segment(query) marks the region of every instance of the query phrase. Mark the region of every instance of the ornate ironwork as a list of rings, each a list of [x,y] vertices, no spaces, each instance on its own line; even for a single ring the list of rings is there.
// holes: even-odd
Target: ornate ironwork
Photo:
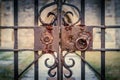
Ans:
[[[55,71],[53,75],[52,70],[54,70],[57,66],[57,59],[54,54],[50,54],[53,56],[54,60],[54,61],[53,65],[48,65],[48,60],[51,58],[47,58],[45,61],[45,64],[47,68],[49,68],[48,74],[50,77],[54,77],[56,74],[56,73]]]
[[[81,15],[80,11],[77,7],[72,4],[70,4],[66,3],[66,0],[59,0],[61,1],[57,0],[54,0],[54,2],[52,2],[42,7],[39,12],[39,20],[42,24],[43,25],[53,25],[57,19],[57,14],[53,13],[54,12],[49,12],[47,15],[48,18],[51,14],[52,15],[54,16],[53,20],[49,23],[45,23],[47,22],[43,20],[42,19],[41,13],[47,8],[54,5],[57,5],[57,8],[59,3],[57,2],[61,2],[61,6],[60,4],[61,8],[60,6],[61,9],[63,5],[70,6],[68,7],[73,7],[78,13],[79,15],[78,20],[75,20],[77,21],[71,24],[64,20],[64,17],[65,19],[66,15],[71,14],[73,16],[74,16],[73,12],[69,11],[66,11],[62,16],[62,20],[66,23],[70,25],[68,26],[73,26],[77,24],[80,20],[81,19]],[[59,12],[61,12],[63,11],[60,9],[58,9],[62,11]]]
[[[80,25],[76,25],[81,22],[81,13],[79,9],[75,6],[66,2],[66,0],[54,0],[54,2],[52,2],[42,7],[40,11],[38,16],[39,18],[40,23],[41,21],[42,27],[40,28],[35,28],[35,50],[42,50],[42,54],[48,54],[52,55],[54,59],[54,63],[51,65],[49,65],[48,60],[49,62],[50,58],[46,58],[45,63],[45,65],[48,69],[49,67],[48,73],[49,77],[53,77],[57,76],[57,80],[63,80],[63,74],[65,78],[71,78],[73,73],[71,69],[75,64],[75,60],[73,58],[69,58],[69,62],[70,60],[72,63],[71,65],[67,64],[65,60],[67,55],[70,53],[76,51],[74,50],[79,50],[84,51],[88,49],[89,45],[89,43],[92,37],[90,35],[92,34],[85,30],[85,26]],[[63,11],[62,8],[63,5],[74,8],[76,10],[79,15],[77,20],[73,23],[66,20],[66,19],[68,16],[69,15],[75,16],[75,14],[71,11]],[[53,5],[57,5],[57,12],[53,12],[51,11],[47,13],[46,17],[49,18],[51,16],[53,16],[52,20],[48,23],[42,19],[42,11],[43,13],[45,9]],[[63,66],[69,73],[69,74],[64,73]],[[63,55],[62,53],[65,49],[67,52],[63,57]],[[57,27],[53,27],[54,24],[57,24]],[[57,56],[55,56],[54,52],[57,52]],[[37,37],[40,36],[40,39]],[[57,71],[55,71],[56,69],[57,67]],[[38,57],[37,61],[39,59]],[[64,44],[65,42],[65,46]]]
[[[85,0],[81,0],[81,12],[79,10],[77,7],[71,4],[67,3],[67,0],[53,0],[55,1],[42,7],[38,16],[38,4],[39,4],[38,0],[34,0],[34,26],[19,26],[18,28],[18,0],[13,0],[14,6],[14,26],[0,26],[0,29],[13,29],[15,38],[14,39],[14,49],[0,49],[1,52],[11,51],[15,53],[14,56],[14,80],[19,80],[19,79],[24,73],[26,71],[34,64],[34,80],[39,80],[38,75],[39,74],[38,60],[41,56],[48,54],[50,54],[52,55],[54,59],[54,63],[52,65],[48,65],[48,60],[49,62],[50,58],[48,58],[45,60],[45,64],[49,69],[48,74],[50,75],[48,76],[54,77],[57,73],[57,80],[63,80],[63,76],[64,74],[66,78],[68,78],[72,76],[72,71],[69,69],[75,65],[75,64],[74,60],[69,58],[72,62],[72,64],[70,65],[65,62],[65,59],[68,54],[72,52],[73,52],[81,58],[81,80],[85,80],[85,63],[99,76],[101,80],[105,80],[105,52],[108,51],[120,51],[120,49],[113,49],[105,48],[105,29],[107,28],[111,29],[112,28],[120,28],[120,26],[119,25],[115,26],[105,26],[105,0],[101,0],[101,25],[99,26],[87,26],[87,29],[85,30],[84,31],[85,25],[77,25],[81,27],[75,27],[75,26],[81,19],[81,24],[85,24],[85,18],[84,20],[85,10]],[[34,35],[34,39],[35,39],[34,49],[18,49],[18,41],[17,36],[18,38],[17,31],[21,29],[33,29],[35,33]],[[93,66],[92,66],[84,59],[85,57],[84,53],[85,50],[94,51],[101,51],[101,74],[97,71],[95,70]],[[35,55],[35,59],[19,74],[18,73],[18,60],[19,62],[18,56],[18,52],[20,51],[34,51]],[[91,48],[92,40],[92,36],[91,36],[93,28],[100,28],[101,30],[101,49],[93,49]],[[67,22],[65,19],[69,13],[70,14],[73,16],[75,15],[70,11],[67,11],[62,14],[62,6],[65,5],[66,5],[70,7],[73,7],[79,14],[78,20],[74,23]],[[41,17],[42,11],[48,7],[53,5],[57,5],[57,14],[53,12],[49,12],[46,17],[53,16],[53,18],[51,22],[50,23],[46,23],[46,21],[43,21]],[[65,67],[69,72],[69,74],[62,73],[62,67]],[[44,27],[39,27],[38,24],[38,17],[43,26],[46,26]],[[82,54],[80,55],[74,52],[76,50],[81,50],[82,52]],[[57,50],[59,46],[59,38],[62,38],[60,44],[60,48],[62,49]],[[62,52],[63,50],[67,50],[67,53],[63,56]],[[52,25],[56,22],[58,27],[52,27]],[[43,53],[39,55],[37,51],[42,50]],[[53,73],[51,72],[56,68],[57,68],[57,72]],[[46,46],[49,45],[49,48],[45,49],[44,46]],[[58,52],[57,57],[54,54],[54,52]],[[59,31],[61,36],[58,37],[59,33],[58,33]],[[45,32],[45,35],[41,35],[41,34]],[[69,42],[67,44],[63,44],[67,42],[65,41]],[[67,40],[63,38],[67,37]],[[77,43],[79,44],[80,42],[80,45],[77,45]],[[80,12],[81,13],[83,14],[81,16]],[[76,48],[75,45],[75,43],[76,44]],[[64,27],[61,26],[63,25]],[[59,30],[58,28],[59,26]],[[47,39],[46,37],[47,35]]]
[[[69,58],[70,61],[71,59],[72,63],[71,65],[68,65],[65,61],[66,56],[70,53],[68,51],[63,57],[63,65],[65,68],[66,69],[69,71],[69,74],[65,74],[63,75],[67,78],[70,78],[72,75],[72,70],[69,68],[72,68],[75,64],[75,62],[73,58]]]
[[[91,33],[87,32],[84,27],[86,26],[79,27],[78,23],[80,23],[81,19],[81,13],[79,9],[75,6],[72,4],[67,3],[67,0],[54,0],[54,2],[52,2],[42,7],[40,11],[39,12],[39,20],[44,28],[45,29],[42,29],[41,35],[42,35],[40,40],[41,40],[40,44],[43,45],[44,49],[43,47],[42,50],[43,54],[47,53],[52,55],[54,59],[54,63],[51,65],[48,64],[48,62],[50,59],[51,58],[47,58],[45,61],[45,65],[48,69],[49,67],[48,74],[51,77],[55,77],[57,73],[58,80],[63,80],[63,74],[65,78],[69,78],[71,77],[73,73],[71,69],[70,68],[74,67],[75,63],[74,59],[73,58],[69,58],[70,61],[72,61],[72,64],[67,64],[65,60],[67,55],[70,53],[76,51],[74,50],[79,50],[83,51],[88,49],[89,45],[89,43],[92,37],[91,36],[90,37]],[[78,19],[74,22],[70,22],[66,20],[67,16],[70,15],[74,16],[75,14],[71,11],[63,11],[62,9],[64,5],[70,7],[74,8],[74,10],[76,10],[78,14]],[[48,23],[42,19],[42,12],[44,12],[44,10],[53,5],[56,5],[57,11],[56,13],[51,11],[47,13],[46,17],[49,18],[51,16],[53,16],[52,20]],[[55,42],[54,41],[54,31],[52,31],[56,28],[52,26],[57,23],[58,30],[57,28],[56,31],[60,33],[56,36],[59,36],[60,40],[61,41]],[[55,43],[56,44],[60,44],[58,46],[60,45],[59,51],[57,53],[57,56],[54,55],[54,52],[56,52],[52,47],[56,47]],[[63,67],[70,73],[68,74],[64,73],[63,68]],[[62,53],[65,49],[67,52],[63,57],[63,55]],[[57,68],[57,71],[53,73],[51,72]],[[64,44],[65,42],[65,46]]]

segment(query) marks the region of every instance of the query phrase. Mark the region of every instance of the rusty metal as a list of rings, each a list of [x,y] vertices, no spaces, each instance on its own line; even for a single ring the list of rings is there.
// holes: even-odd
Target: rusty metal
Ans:
[[[92,37],[93,31],[92,27],[87,27],[85,26],[79,27],[81,26],[67,27],[69,26],[65,27],[67,26],[64,27],[63,25],[62,30],[62,51],[66,50],[70,50],[68,51],[70,52],[74,51],[73,52],[77,50],[83,51],[87,50],[91,50],[92,48],[92,41],[93,41]],[[86,42],[86,43],[83,47],[84,48],[79,48],[83,46],[81,45],[83,44],[79,44],[80,39],[81,40],[85,40]],[[86,27],[86,30],[81,30],[81,28],[85,28]]]
[[[48,27],[41,26],[43,27],[35,28],[34,27],[35,35],[35,48],[34,46],[35,51],[42,50],[46,49],[45,48],[45,44],[46,46],[45,42],[46,43],[44,40],[45,37],[47,37],[51,40],[49,42],[50,44],[49,45],[52,45],[52,49],[51,50],[55,52],[58,52],[59,46],[59,35],[58,37],[59,33],[58,30],[59,32],[59,28],[57,27],[53,27],[52,31],[51,32],[50,34],[49,32],[46,28]],[[47,43],[48,45],[48,41]],[[52,34],[51,35],[51,33],[52,33]],[[39,37],[38,38],[38,36],[39,36]],[[39,45],[38,46],[38,44],[39,44]]]
[[[57,57],[54,56],[54,54],[50,54],[53,55],[55,62],[52,66],[49,66],[47,63],[47,62],[49,59],[48,57],[45,61],[45,63],[46,67],[50,68],[48,72],[48,74],[51,78],[52,77],[56,76],[56,71],[53,75],[51,72],[53,70],[57,67],[57,80],[63,80],[63,73],[65,77],[66,78],[70,78],[72,75],[72,71],[69,69],[74,66],[75,63],[73,59],[69,59],[73,62],[71,65],[67,65],[64,59],[65,59],[66,55],[73,50],[75,49],[73,49],[75,46],[74,47],[75,43],[71,42],[75,40],[72,40],[72,39],[74,35],[73,34],[69,34],[68,36],[66,35],[65,37],[68,37],[68,42],[67,46],[69,47],[69,45],[68,44],[70,44],[71,49],[64,49],[68,51],[65,56],[63,56],[62,51],[64,50],[63,47],[64,45],[62,44],[66,42],[63,41],[65,41],[63,35],[64,37],[63,29],[64,27],[65,31],[64,29],[65,32],[72,31],[72,27],[73,29],[75,25],[79,22],[80,22],[80,13],[79,9],[75,6],[71,4],[66,3],[66,0],[54,0],[54,2],[50,3],[43,7],[41,9],[39,12],[39,19],[42,24],[43,27],[38,29],[39,28],[35,29],[35,49],[40,50],[41,50],[45,53],[52,53],[48,51],[57,52]],[[75,23],[71,23],[73,24],[67,22],[64,18],[65,18],[67,14],[71,14],[72,16],[75,15],[71,12],[69,11],[65,12],[62,16],[62,6],[65,5],[71,7],[72,7],[78,11],[79,15],[78,19]],[[55,13],[51,12],[50,11],[47,15],[48,18],[51,14],[52,15],[54,16],[53,20],[49,23],[46,23],[46,22],[42,20],[41,14],[44,10],[45,9],[50,6],[52,6],[53,5],[57,5],[57,16]],[[64,74],[63,67],[69,71],[69,75]],[[57,25],[56,27],[52,25],[57,21]],[[38,36],[41,37],[41,41],[40,42]],[[69,26],[64,26],[65,24]],[[50,49],[49,47],[50,45]],[[54,33],[55,32],[57,33]],[[41,45],[38,45],[39,44]]]
[[[74,59],[70,58],[68,59],[73,63],[70,65],[68,65],[65,61],[66,56],[71,52],[77,54],[81,59],[81,79],[84,80],[85,80],[85,63],[95,72],[101,77],[101,80],[105,80],[105,51],[120,51],[120,49],[106,49],[105,46],[105,29],[108,28],[120,28],[120,26],[105,26],[105,4],[104,0],[101,0],[101,10],[101,26],[85,26],[85,0],[81,0],[81,12],[75,5],[67,3],[66,0],[54,0],[53,2],[46,5],[42,7],[38,14],[38,0],[34,0],[34,6],[35,4],[34,13],[35,11],[34,17],[35,15],[34,22],[35,26],[18,26],[18,0],[14,0],[14,26],[0,26],[0,29],[13,29],[14,31],[14,49],[0,49],[0,51],[14,51],[14,80],[18,80],[24,72],[34,64],[35,72],[35,78],[33,79],[38,80],[39,78],[38,79],[39,70],[38,65],[38,61],[40,57],[46,54],[50,54],[52,55],[54,59],[54,63],[51,65],[48,63],[50,59],[51,58],[47,58],[44,62],[46,67],[49,68],[48,72],[49,78],[48,76],[48,80],[52,79],[59,80],[72,80],[70,79],[74,80],[73,76],[72,78],[73,73],[71,69],[75,64],[75,63]],[[18,37],[17,33],[18,29],[33,29],[34,31],[34,37],[35,37],[34,41],[35,41],[34,45],[34,49],[18,49]],[[34,53],[35,58],[19,75],[18,73],[18,51],[34,51],[35,55]],[[85,59],[85,51],[101,51],[101,74],[96,71]],[[93,39],[92,33],[93,35],[93,28],[101,28],[101,49],[92,49],[93,40],[92,37]],[[63,15],[62,12],[62,6],[65,5],[73,8],[78,12],[79,16],[75,23],[68,22],[68,21],[64,19],[66,18],[68,14],[74,16],[74,14],[70,11],[66,11]],[[57,5],[57,12],[48,12],[47,17],[53,16],[53,18],[50,23],[46,23],[48,22],[42,20],[42,16],[41,15],[44,10],[48,7],[53,6],[53,5]],[[82,53],[81,56],[74,52],[78,50],[83,52]],[[38,55],[38,51],[42,51],[42,55]],[[41,26],[39,25],[38,24],[38,19],[42,24]],[[65,55],[62,54],[63,51],[67,51]],[[57,52],[57,56],[55,56],[54,52]],[[66,70],[66,71],[63,71],[63,66]],[[79,23],[82,23],[79,25],[75,25]],[[52,26],[55,24],[57,24],[56,26]],[[55,71],[55,68],[57,68],[57,71]],[[57,78],[55,77],[57,74]],[[67,70],[68,73],[66,73]]]
[[[78,33],[78,36],[75,42],[75,45],[78,50],[83,51],[87,50],[89,46],[92,41],[92,34],[89,32],[85,31],[85,25],[83,28],[83,25],[80,29],[82,30],[80,31],[82,32]]]
[[[41,39],[42,43],[47,44],[49,44],[53,42],[53,35],[52,37],[49,33],[45,32],[45,35],[44,33]]]
[[[63,73],[65,78],[70,78],[72,75],[72,71],[73,70],[69,69],[75,65],[75,63],[74,59],[71,58],[72,64],[71,65],[67,65],[65,61],[65,58],[68,54],[77,50],[84,51],[88,49],[88,48],[92,48],[92,35],[92,28],[88,28],[83,30],[81,29],[87,27],[85,26],[76,26],[77,23],[80,23],[81,19],[81,14],[79,9],[75,6],[71,4],[66,3],[66,0],[53,0],[55,1],[48,4],[41,8],[41,10],[39,12],[39,20],[42,24],[42,26],[43,27],[34,29],[35,31],[35,49],[38,50],[42,50],[44,54],[45,53],[48,53],[52,55],[54,57],[55,63],[52,65],[51,66],[47,64],[47,63],[49,59],[48,57],[45,61],[45,63],[46,67],[50,68],[48,72],[48,74],[50,77],[54,77],[57,73],[57,80],[63,80]],[[73,8],[78,12],[79,16],[77,20],[73,23],[66,21],[65,19],[68,14],[74,15],[73,12],[69,11],[68,11],[63,14],[62,13],[62,6],[65,5]],[[44,10],[48,7],[53,6],[53,5],[57,5],[57,13],[49,12],[48,11],[47,17],[51,16],[50,15],[54,16],[54,17],[50,23],[48,23],[42,20],[42,16],[41,15]],[[63,70],[63,67],[70,73],[66,75]],[[79,43],[81,39],[86,41],[86,42],[85,46],[83,41],[82,43],[84,44]],[[56,72],[52,74],[52,70],[54,70],[57,66],[57,70]],[[66,50],[67,52],[63,57],[62,51],[63,51]],[[54,56],[53,52],[57,52],[57,57]],[[52,25],[56,23],[57,23],[57,26],[54,26]],[[89,32],[90,30],[91,32]],[[40,37],[40,41],[39,39]],[[41,45],[38,45],[39,44]]]

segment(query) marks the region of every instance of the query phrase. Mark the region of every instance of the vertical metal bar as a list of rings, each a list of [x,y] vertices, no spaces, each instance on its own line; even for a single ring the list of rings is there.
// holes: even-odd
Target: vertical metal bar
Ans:
[[[81,20],[81,24],[84,25],[85,23],[85,0],[81,0],[81,14],[82,12]],[[81,58],[81,80],[85,80],[85,63],[84,60],[83,62]],[[84,59],[85,57],[85,52],[83,51],[82,50],[81,55]]]
[[[105,51],[101,51],[101,76],[102,74],[101,79],[101,80],[105,80]],[[105,26],[105,0],[101,0],[101,25],[104,26]],[[105,48],[105,28],[102,28],[101,31],[101,48]]]
[[[18,51],[14,51],[14,80],[18,80]],[[14,26],[17,27],[18,25],[18,0],[14,0]],[[17,49],[18,47],[18,30],[16,29],[14,29],[14,49]]]
[[[81,58],[81,80],[85,80],[85,63]],[[85,52],[81,52],[81,56],[85,59]]]
[[[34,25],[37,26],[38,26],[38,0],[34,0]],[[36,61],[34,65],[34,80],[39,80],[39,64],[38,63],[40,62]],[[35,51],[34,54],[34,59],[36,60],[37,59],[39,55],[38,56],[38,51]],[[34,39],[34,41],[35,41],[35,40]]]
[[[2,7],[1,9],[2,4],[2,0],[0,0],[0,27],[1,25],[1,19]],[[0,30],[0,47],[1,45],[1,28]]]
[[[61,58],[62,54],[60,47],[61,49],[61,45],[60,43],[59,52],[60,53],[57,53],[58,62],[57,71],[57,80],[63,80],[63,68],[62,64],[61,60],[62,62]],[[61,21],[61,17],[62,5],[62,0],[58,0],[57,3],[57,16],[58,14],[57,19],[57,26],[58,26],[60,30],[59,29],[60,36],[61,34],[61,26],[62,28],[61,24],[62,25]],[[60,39],[61,39],[61,38],[60,37]]]
[[[81,0],[81,16],[82,14],[81,19],[81,24],[83,24],[84,26],[85,22],[85,0]]]
[[[39,65],[37,60],[34,65],[34,80],[39,80],[39,66],[37,65]],[[34,54],[34,59],[37,59],[39,55],[38,56],[38,51],[35,51]]]

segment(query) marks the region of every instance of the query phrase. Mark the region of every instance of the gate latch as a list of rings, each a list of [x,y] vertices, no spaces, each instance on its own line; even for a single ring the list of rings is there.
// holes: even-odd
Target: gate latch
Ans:
[[[92,37],[91,33],[85,30],[86,26],[80,26],[80,30],[81,30],[78,34],[78,36],[75,42],[75,46],[78,50],[83,51],[87,50],[90,44]]]

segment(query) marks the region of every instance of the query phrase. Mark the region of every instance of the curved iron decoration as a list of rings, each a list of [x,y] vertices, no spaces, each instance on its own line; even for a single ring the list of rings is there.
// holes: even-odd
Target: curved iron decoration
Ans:
[[[70,11],[66,11],[68,12],[65,12],[62,18],[62,19],[64,23],[65,24],[62,24],[66,26],[67,24],[67,26],[71,24],[70,23],[65,21],[65,17],[69,14],[71,14],[73,17],[73,13]]]
[[[52,73],[52,69],[53,71],[57,66],[57,60],[54,54],[51,54],[53,57],[55,61],[54,61],[53,65],[49,65],[48,62],[48,60],[51,58],[47,58],[45,61],[45,65],[48,69],[49,67],[48,74],[50,77],[54,77],[56,74],[56,73],[55,71],[53,75]]]
[[[77,11],[79,15],[79,17],[77,21],[71,24],[67,23],[67,22],[65,23],[69,24],[70,28],[71,27],[77,24],[77,22],[78,24],[81,19],[81,13],[79,9],[75,6],[71,4],[65,3],[62,4],[68,6],[72,7],[77,10]],[[69,11],[68,11],[64,14],[63,19],[65,21],[64,19],[67,14],[71,14],[73,17],[73,12]]]
[[[69,53],[68,51],[63,57],[63,65],[65,68],[65,69],[69,71],[69,74],[65,74],[63,75],[67,78],[70,78],[71,77],[73,72],[72,71],[70,68],[72,68],[75,64],[75,62],[73,58],[69,58],[70,61],[71,59],[72,63],[73,64],[69,65],[65,62],[65,58]]]
[[[55,17],[53,21],[49,23],[44,22],[41,17],[41,14],[44,10],[45,9],[56,4],[56,0],[55,1],[44,6],[40,9],[39,13],[38,17],[39,15],[39,19],[43,26],[44,24],[45,26],[48,25],[53,25],[53,24],[57,19],[57,15],[55,13],[51,12],[50,11],[47,15],[48,18],[51,14],[52,15]]]
[[[39,12],[39,21],[43,24],[41,25],[46,25],[44,26],[49,25],[53,25],[57,19],[57,15],[55,13],[51,12],[48,13],[47,16],[48,17],[51,15],[55,16],[54,17],[53,21],[52,21],[49,23],[44,22],[41,17],[41,14],[44,10],[45,9],[51,6],[59,4],[57,2],[59,1],[55,0],[53,1],[55,2],[52,2],[42,7]],[[68,24],[69,24],[70,27],[76,25],[81,19],[81,13],[79,9],[75,6],[71,4],[66,3],[66,0],[62,0],[62,5],[66,5],[67,6],[72,7],[78,12],[79,16],[77,21],[71,24],[66,22],[64,19],[65,18],[67,14],[71,14],[73,17],[73,12],[69,11],[65,12],[65,13],[62,18],[62,20]]]
[[[52,2],[42,7],[40,11],[39,12],[38,18],[39,16],[39,21],[41,22],[43,26],[47,26],[52,25],[54,24],[58,17],[58,15],[52,12],[48,12],[47,15],[47,17],[52,16],[50,15],[54,16],[53,20],[49,23],[47,23],[43,20],[42,19],[41,15],[44,10],[49,7],[54,5],[58,5],[59,3],[58,4],[59,1],[58,0],[54,0],[54,2]],[[75,6],[71,4],[67,3],[66,4],[66,0],[61,0],[61,6],[66,5],[66,6],[71,7],[77,11],[78,12],[78,16],[79,16],[77,20],[73,23],[69,23],[65,21],[65,18],[68,14],[72,14],[70,15],[74,16],[73,12],[69,11],[66,12],[62,15],[61,20],[63,20],[63,23],[64,21],[67,25],[68,24],[69,27],[72,27],[78,23],[79,23],[79,22],[81,19],[81,13],[79,9]],[[69,58],[69,60],[73,62],[72,63],[71,65],[68,65],[65,61],[66,56],[70,53],[68,51],[64,56],[60,56],[60,57],[63,61],[62,68],[64,66],[67,71],[68,69],[69,73],[70,74],[65,74],[63,75],[67,78],[70,78],[72,75],[73,74],[71,69],[69,68],[72,68],[75,64],[75,62],[73,58]],[[48,62],[50,59],[51,58],[47,58],[45,61],[45,65],[48,69],[49,67],[48,74],[50,77],[55,77],[56,76],[56,72],[52,73],[52,69],[53,70],[57,67],[58,63],[58,58],[55,58],[57,57],[53,54],[55,53],[51,54],[53,57],[55,61],[53,64],[54,65],[49,65]],[[62,9],[60,9],[61,11],[62,13]]]

